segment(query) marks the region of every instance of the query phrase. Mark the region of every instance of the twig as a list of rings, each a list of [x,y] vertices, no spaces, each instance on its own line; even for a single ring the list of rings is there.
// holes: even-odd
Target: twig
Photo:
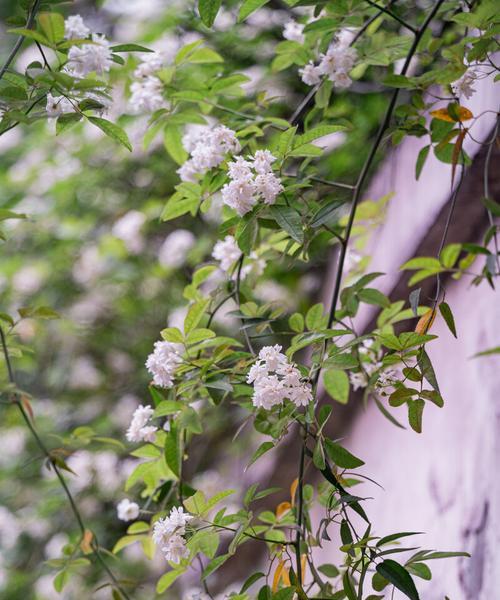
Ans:
[[[39,435],[24,407],[20,398],[18,392],[12,392],[13,404],[16,404],[25,422],[38,446],[51,465],[63,489],[79,527],[82,538],[86,533],[87,529],[80,512],[72,495],[62,474],[45,444]],[[93,532],[94,539],[91,545],[97,559],[101,564],[111,579],[115,588],[121,593],[126,600],[130,600],[129,596],[121,586],[115,576],[106,564],[101,554]],[[0,327],[0,336],[3,354],[6,362],[9,380],[12,385],[16,386],[16,383],[4,332],[2,327]]]
[[[371,0],[363,0],[380,11],[386,14],[397,21],[402,25],[409,30],[415,35],[418,33],[418,29],[417,29],[411,25],[387,8],[379,5]]]

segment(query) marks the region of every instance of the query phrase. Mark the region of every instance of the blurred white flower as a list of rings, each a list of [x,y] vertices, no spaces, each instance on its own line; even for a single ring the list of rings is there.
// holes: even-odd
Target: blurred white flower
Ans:
[[[25,428],[19,427],[13,427],[6,429],[2,429],[0,432],[0,436],[2,448],[2,452],[0,454],[0,465],[4,466],[16,462],[24,450],[27,436]]]
[[[140,510],[138,504],[129,500],[125,498],[118,503],[117,508],[117,513],[118,519],[125,521],[129,521],[137,519],[139,515]]]
[[[283,32],[283,37],[288,40],[297,42],[303,45],[305,38],[303,31],[305,26],[290,19],[285,25]]]
[[[67,534],[60,532],[52,536],[45,546],[44,550],[45,556],[49,559],[53,559],[60,558],[63,550],[64,546],[68,544],[69,540]]]
[[[75,110],[70,100],[63,96],[54,97],[52,94],[48,93],[47,96],[46,108],[47,116],[50,118],[56,118],[60,116],[65,113],[75,112]]]
[[[455,81],[451,84],[451,88],[454,95],[458,97],[465,96],[466,99],[470,99],[476,91],[472,86],[478,77],[477,71],[470,67],[459,79]]]
[[[160,109],[166,105],[163,95],[163,85],[160,79],[154,76],[149,76],[132,83],[130,88],[131,92],[130,101],[130,105],[134,113],[150,113]]]
[[[97,278],[105,273],[107,269],[106,261],[101,255],[97,246],[93,245],[89,245],[82,249],[80,256],[74,264],[72,274],[75,281],[81,285],[88,285],[94,282]]]
[[[76,15],[71,15],[66,18],[64,23],[65,27],[65,32],[64,37],[67,39],[83,39],[87,38],[90,34],[90,30],[85,24],[82,18],[79,14],[74,14]]]
[[[144,243],[143,237],[141,234],[141,228],[146,220],[146,216],[143,213],[136,210],[130,210],[113,224],[112,229],[112,234],[123,241],[128,251],[132,254],[138,254],[143,249]]]
[[[81,356],[76,358],[72,361],[69,376],[69,387],[74,390],[83,389],[93,389],[98,387],[102,381],[102,376],[91,357],[87,356]]]
[[[6,507],[0,504],[0,548],[11,549],[16,545],[21,531],[21,527],[16,516]]]
[[[40,267],[33,265],[27,265],[20,268],[14,275],[12,279],[12,286],[16,293],[24,295],[31,295],[38,291],[42,285],[45,279],[45,275]]]
[[[158,257],[161,265],[170,268],[178,268],[187,262],[187,254],[196,243],[196,239],[194,235],[191,231],[183,229],[177,229],[168,235],[165,239],[159,251]]]
[[[108,41],[104,35],[92,34],[92,44],[86,44],[79,46],[73,46],[69,49],[67,67],[70,73],[78,77],[85,77],[92,72],[102,75],[109,70],[112,64],[112,53]]]

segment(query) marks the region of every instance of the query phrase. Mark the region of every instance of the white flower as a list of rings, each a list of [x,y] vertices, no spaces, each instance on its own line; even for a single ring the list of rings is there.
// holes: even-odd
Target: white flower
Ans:
[[[111,231],[113,235],[123,241],[128,251],[133,254],[139,253],[143,247],[143,239],[140,233],[140,231],[146,219],[145,215],[141,212],[134,210],[129,211],[114,223]]]
[[[47,95],[46,111],[49,118],[56,118],[60,116],[65,113],[74,112],[74,108],[69,99],[63,96],[57,97],[52,96],[49,92]]]
[[[187,549],[185,540],[179,535],[173,535],[161,549],[165,556],[166,560],[177,564],[181,562],[181,560],[189,556],[189,550]]]
[[[93,360],[90,356],[80,356],[73,360],[71,366],[69,377],[69,387],[72,389],[95,389],[101,384],[102,380],[100,371],[97,369]]]
[[[254,393],[252,399],[254,406],[268,410],[272,409],[275,405],[280,405],[287,399],[294,403],[297,407],[308,405],[313,399],[311,386],[307,382],[303,382],[301,374],[297,367],[289,362],[286,356],[281,351],[281,345],[263,347],[259,354],[257,362],[252,366],[247,377],[247,383],[254,383]]]
[[[235,210],[241,216],[250,211],[261,198],[266,204],[273,204],[283,189],[280,179],[273,174],[271,165],[277,159],[267,150],[259,150],[248,160],[238,156],[234,161],[228,164],[229,183],[224,185],[221,192],[223,202]]]
[[[112,62],[112,53],[109,46],[109,42],[104,35],[92,34],[92,44],[85,44],[81,46],[72,46],[68,53],[68,58],[67,67],[71,73],[78,77],[84,77],[93,71],[100,75],[110,70]]]
[[[94,282],[97,278],[105,273],[107,267],[105,259],[101,255],[98,247],[94,245],[90,245],[83,248],[79,258],[74,264],[72,272],[74,280],[81,285],[88,285]]]
[[[152,52],[151,53],[147,53],[141,56],[141,62],[136,68],[134,72],[134,76],[139,79],[142,78],[149,77],[153,75],[162,68],[164,60],[162,56],[158,53]]]
[[[283,37],[288,40],[295,41],[303,45],[305,38],[303,31],[305,26],[292,20],[285,24],[283,31]]]
[[[272,168],[272,163],[274,163],[276,159],[270,151],[266,149],[267,150],[260,150],[256,151],[253,160],[253,166],[255,170],[258,174],[263,174],[271,172]]]
[[[214,246],[212,256],[215,260],[219,261],[219,266],[224,272],[228,272],[240,258],[242,253],[238,246],[234,237],[228,234],[223,240],[219,240]]]
[[[88,37],[90,33],[90,29],[84,24],[82,17],[78,14],[74,15],[71,15],[66,18],[64,22],[65,28],[65,33],[64,35],[65,39],[84,39]]]
[[[158,259],[162,266],[170,268],[178,268],[186,262],[186,255],[196,243],[196,239],[193,233],[188,230],[182,229],[178,229],[169,234],[165,239],[159,251]]]
[[[153,112],[165,106],[165,101],[162,94],[163,90],[163,84],[159,78],[153,76],[149,76],[135,82],[130,86],[131,94],[129,102],[134,113],[148,113]]]
[[[460,78],[451,84],[451,88],[454,95],[459,97],[464,95],[466,99],[470,99],[471,97],[476,91],[471,85],[476,81],[478,77],[477,72],[473,69],[468,69]]]
[[[157,341],[154,345],[154,351],[149,356],[146,362],[146,367],[153,377],[153,383],[159,387],[169,388],[173,386],[173,379],[175,374],[175,370],[182,361],[181,354],[183,350],[182,345],[164,341]]]
[[[14,275],[12,279],[12,287],[18,294],[25,295],[29,295],[33,294],[39,290],[43,283],[45,278],[43,273],[36,265],[27,265],[20,268]]]
[[[327,76],[329,80],[333,82],[336,87],[342,88],[346,88],[350,86],[352,82],[348,74],[354,66],[357,57],[357,53],[355,49],[337,42],[331,45],[326,54],[322,54],[320,62],[317,69],[319,74]],[[314,80],[314,77],[312,69],[317,67],[311,66],[307,73],[311,72],[310,78]],[[305,70],[303,70],[303,81],[304,79]]]
[[[366,376],[363,372],[355,373],[349,373],[349,379],[354,392],[358,390],[358,389],[365,388],[368,383]]]
[[[394,385],[397,378],[397,371],[393,369],[389,369],[379,373],[377,381],[375,385],[378,387],[386,387]]]
[[[342,70],[337,70],[339,71],[334,72],[331,78],[333,82],[335,87],[340,88],[349,88],[352,84],[352,80],[349,76],[346,71]]]
[[[157,428],[151,425],[147,425],[154,413],[154,411],[150,405],[145,406],[141,405],[134,412],[130,425],[126,433],[127,440],[131,442],[139,442],[143,441],[152,442],[154,441]]]
[[[311,86],[319,84],[321,80],[321,73],[319,67],[315,65],[311,60],[309,63],[299,70],[299,73],[303,82],[307,85]]]
[[[188,165],[184,164],[177,171],[183,181],[195,181],[208,170],[217,166],[222,163],[228,153],[234,154],[240,151],[241,147],[236,137],[235,132],[224,126],[220,125],[212,129],[208,128],[204,128],[201,132],[190,131],[184,136],[183,141],[184,146],[191,155],[191,158],[187,161]]]
[[[210,597],[200,589],[199,588],[195,588],[190,590],[189,590],[184,594],[183,599],[184,600],[210,600]]]
[[[125,521],[129,521],[137,519],[139,515],[139,508],[138,504],[127,499],[123,499],[118,503],[117,508],[117,513],[118,519]]]

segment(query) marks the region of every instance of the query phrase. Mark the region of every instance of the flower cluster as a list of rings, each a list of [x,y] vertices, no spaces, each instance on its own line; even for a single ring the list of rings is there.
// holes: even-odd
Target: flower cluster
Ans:
[[[313,397],[310,384],[302,381],[300,372],[297,367],[290,363],[285,355],[281,353],[282,346],[276,345],[263,347],[259,353],[258,360],[251,368],[247,378],[247,382],[254,385],[254,393],[252,399],[254,406],[268,410],[283,403],[287,399],[294,403],[297,407],[309,405]]]
[[[283,32],[283,37],[288,40],[297,42],[303,45],[305,38],[303,31],[305,26],[290,19],[285,25]]]
[[[126,437],[128,441],[137,443],[142,441],[149,442],[154,442],[156,433],[158,428],[148,424],[154,413],[154,411],[150,405],[145,406],[140,405],[133,414],[130,425],[126,433]]]
[[[154,345],[154,351],[149,355],[145,364],[146,367],[153,377],[153,381],[154,385],[165,388],[169,388],[173,386],[173,380],[176,368],[182,361],[182,345],[165,341],[157,341]]]
[[[56,118],[66,113],[74,112],[74,108],[70,100],[62,95],[58,97],[54,96],[49,92],[47,95],[46,110],[48,118]]]
[[[148,53],[142,57],[142,61],[133,72],[136,79],[132,84],[130,88],[131,92],[130,103],[132,110],[136,113],[148,113],[153,112],[165,106],[165,101],[163,97],[163,85],[160,79],[156,75],[163,65],[163,59],[161,55],[157,53]]]
[[[352,69],[355,63],[357,56],[356,50],[348,45],[342,38],[329,47],[326,54],[321,54],[319,64],[315,65],[311,60],[306,66],[299,70],[303,82],[310,86],[319,84],[322,76],[326,76],[337,88],[346,88],[350,86],[352,81],[348,74]]]
[[[272,163],[276,160],[269,150],[258,150],[253,157],[247,160],[240,156],[228,165],[228,170],[230,182],[224,185],[221,191],[223,202],[227,205],[236,210],[241,217],[251,210],[260,199],[269,205],[274,204],[276,198],[284,189],[279,178],[272,173]]]
[[[67,16],[64,23],[65,27],[65,33],[64,35],[65,39],[84,39],[88,37],[91,33],[90,29],[86,26],[82,18],[79,14]]]
[[[463,96],[469,100],[476,91],[472,86],[475,81],[477,80],[478,76],[477,72],[473,69],[468,69],[460,78],[451,84],[451,88],[454,95],[458,97]]]
[[[129,521],[137,519],[139,515],[139,507],[137,503],[132,502],[128,499],[123,499],[118,503],[117,508],[117,513],[118,519],[125,521]]]
[[[66,66],[69,73],[77,77],[85,77],[90,73],[94,72],[101,75],[109,71],[112,63],[112,53],[108,41],[104,35],[92,33],[91,38],[92,44],[75,45],[71,47],[68,53],[68,61]]]
[[[198,178],[210,169],[215,167],[222,163],[228,153],[233,154],[238,153],[241,149],[240,143],[237,139],[234,131],[221,124],[212,129],[203,129],[196,133],[188,132],[183,139],[183,144],[186,150],[190,153],[190,157],[177,171],[182,181],[192,182],[196,182]]]
[[[212,257],[219,262],[219,268],[226,273],[232,272],[232,279],[237,278],[237,269],[235,269],[236,262],[241,258],[242,254],[235,238],[228,234],[223,240],[219,240],[213,247]],[[265,269],[266,263],[264,259],[257,257],[259,256],[253,251],[248,257],[247,263],[242,266],[241,273],[242,280],[250,274],[261,275]]]
[[[167,560],[178,564],[183,558],[187,558],[189,554],[184,537],[186,531],[185,529],[188,522],[193,519],[193,516],[184,512],[182,507],[173,507],[168,517],[160,518],[154,525],[152,539],[157,546],[161,546],[161,549]]]

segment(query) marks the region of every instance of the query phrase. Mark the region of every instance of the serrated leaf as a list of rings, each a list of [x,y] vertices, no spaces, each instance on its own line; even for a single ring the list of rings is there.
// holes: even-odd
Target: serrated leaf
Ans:
[[[270,211],[273,217],[276,221],[297,243],[302,244],[304,241],[304,233],[300,214],[294,209],[286,205],[275,205],[270,207]]]
[[[242,22],[251,14],[269,2],[269,0],[244,0],[240,8],[238,15],[238,22]]]
[[[125,131],[119,126],[112,122],[102,118],[96,117],[86,117],[90,122],[100,129],[109,137],[121,144],[130,151],[132,151],[132,147],[128,137]]]
[[[349,379],[345,371],[337,369],[329,369],[323,372],[323,383],[328,394],[335,400],[343,404],[347,404],[349,397]]]
[[[221,5],[221,0],[198,0],[198,8],[202,22],[208,27],[212,26],[214,22]]]

